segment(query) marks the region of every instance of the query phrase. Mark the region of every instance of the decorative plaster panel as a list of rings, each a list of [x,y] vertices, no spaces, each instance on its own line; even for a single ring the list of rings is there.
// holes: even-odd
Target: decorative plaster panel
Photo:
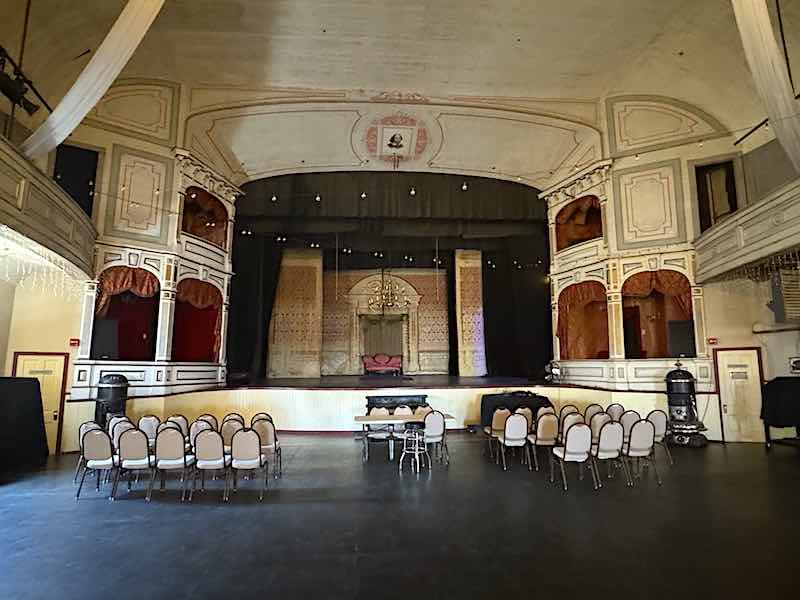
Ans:
[[[614,201],[617,244],[620,249],[645,247],[686,242],[686,235],[680,163],[677,159],[614,172]]]
[[[172,191],[173,165],[172,160],[115,144],[112,157],[112,175],[106,219],[106,234],[152,242],[166,243],[168,233],[166,213],[170,207],[169,201]]]
[[[455,250],[456,274],[456,319],[458,340],[459,376],[483,376],[487,374],[486,365],[484,334],[482,285],[482,267],[481,252],[472,250]]]
[[[177,141],[177,122],[180,87],[177,83],[155,80],[132,80],[119,80],[110,88],[84,121],[88,125],[163,145],[174,146]]]
[[[637,96],[617,96],[606,100],[610,151],[613,157],[623,156],[675,146],[699,140],[706,140],[727,135],[725,127],[713,117],[696,107],[678,100],[666,97],[641,95]]]

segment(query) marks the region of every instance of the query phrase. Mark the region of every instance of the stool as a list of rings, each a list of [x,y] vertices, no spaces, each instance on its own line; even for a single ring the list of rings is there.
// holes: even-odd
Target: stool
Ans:
[[[429,470],[431,467],[431,460],[424,439],[424,422],[408,422],[406,426],[402,452],[399,461],[399,472],[402,472],[403,461],[406,454],[410,455],[411,459],[412,472],[420,473],[421,467],[421,456],[425,454]]]

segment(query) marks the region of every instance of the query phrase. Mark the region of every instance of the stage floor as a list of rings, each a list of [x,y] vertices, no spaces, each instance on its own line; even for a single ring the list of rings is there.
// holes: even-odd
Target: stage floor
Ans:
[[[266,378],[251,384],[239,386],[229,386],[229,388],[269,389],[355,389],[413,388],[428,389],[471,388],[521,387],[530,387],[536,385],[544,385],[544,383],[520,377],[457,377],[445,375],[393,376],[359,376],[326,376],[318,378]]]

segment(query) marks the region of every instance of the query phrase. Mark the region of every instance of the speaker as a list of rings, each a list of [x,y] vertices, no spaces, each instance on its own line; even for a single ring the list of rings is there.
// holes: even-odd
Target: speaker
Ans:
[[[97,319],[94,323],[92,342],[91,355],[92,359],[115,360],[119,359],[118,340],[119,321],[115,319]]]
[[[668,322],[668,351],[670,357],[677,357],[681,355],[692,357],[696,356],[696,352],[694,334],[694,324],[692,320],[674,320]]]

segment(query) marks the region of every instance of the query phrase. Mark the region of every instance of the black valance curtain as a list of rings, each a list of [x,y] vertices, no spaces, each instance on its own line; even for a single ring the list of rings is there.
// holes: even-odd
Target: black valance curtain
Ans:
[[[547,279],[547,251],[541,247],[547,238],[512,238],[505,241],[505,248],[483,254],[483,294],[485,345],[488,376],[542,377],[544,365],[552,359],[552,332],[549,283]]]
[[[234,275],[231,280],[229,321],[228,326],[227,351],[229,380],[233,382],[253,381],[266,376],[266,360],[268,348],[268,328],[277,289],[282,249],[273,239],[262,236],[237,235],[234,239],[232,257]]]

